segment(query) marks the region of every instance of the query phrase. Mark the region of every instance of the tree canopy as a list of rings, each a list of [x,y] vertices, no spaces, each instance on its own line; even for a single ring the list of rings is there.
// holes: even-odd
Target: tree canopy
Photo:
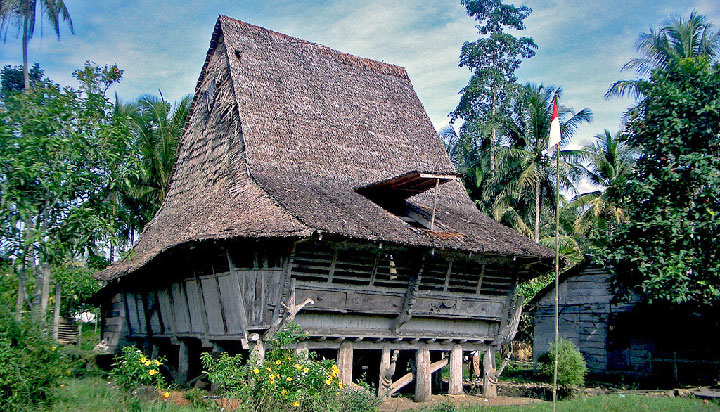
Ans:
[[[621,291],[638,290],[652,300],[706,304],[718,303],[720,299],[720,249],[716,246],[720,235],[720,110],[720,63],[711,64],[707,56],[672,61],[667,69],[655,68],[649,80],[639,82],[638,87],[644,97],[627,124],[627,141],[640,152],[635,171],[625,182],[619,182],[611,187],[613,198],[627,213],[627,221],[617,227],[604,251],[607,262],[614,265],[617,271],[616,282]]]

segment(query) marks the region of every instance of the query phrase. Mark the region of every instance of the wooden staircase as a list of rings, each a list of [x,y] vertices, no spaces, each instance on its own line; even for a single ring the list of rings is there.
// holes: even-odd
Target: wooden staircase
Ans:
[[[58,330],[58,342],[63,345],[77,344],[78,338],[78,327],[75,322],[64,319],[60,319]]]

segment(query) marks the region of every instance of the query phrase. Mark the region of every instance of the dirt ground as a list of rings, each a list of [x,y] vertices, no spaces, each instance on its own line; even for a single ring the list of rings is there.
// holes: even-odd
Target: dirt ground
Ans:
[[[415,409],[448,402],[458,406],[468,406],[481,404],[488,405],[525,405],[542,402],[538,399],[514,397],[498,397],[490,399],[486,399],[482,397],[470,395],[432,395],[431,401],[420,403],[415,403],[412,399],[404,397],[398,397],[389,399],[384,402],[379,409],[382,412],[391,412]]]

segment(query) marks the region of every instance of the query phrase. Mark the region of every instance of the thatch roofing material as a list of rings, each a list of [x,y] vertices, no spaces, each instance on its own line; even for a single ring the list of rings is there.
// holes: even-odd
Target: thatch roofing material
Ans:
[[[410,226],[355,190],[417,170],[452,176],[456,173],[403,68],[353,56],[222,16],[217,23],[206,63],[197,86],[191,118],[180,144],[179,157],[166,201],[142,236],[131,257],[98,275],[106,280],[137,269],[164,250],[191,240],[242,237],[309,236],[317,230],[347,237],[500,254],[549,257],[551,252],[479,212],[458,180],[443,184],[438,194],[437,229],[463,236],[442,236]],[[432,206],[432,190],[408,199],[415,208],[429,211]]]

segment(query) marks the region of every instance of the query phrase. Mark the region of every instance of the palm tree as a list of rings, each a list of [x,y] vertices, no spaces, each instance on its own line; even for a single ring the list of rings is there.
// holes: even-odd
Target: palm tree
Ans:
[[[648,76],[653,69],[667,69],[672,63],[677,62],[685,58],[693,58],[703,56],[714,59],[720,50],[720,33],[712,31],[712,24],[708,22],[706,17],[693,11],[687,20],[679,16],[674,16],[668,19],[660,30],[651,29],[649,33],[642,33],[636,43],[636,48],[642,57],[634,58],[624,65],[622,70],[634,70],[639,76]],[[641,97],[638,87],[639,80],[621,80],[614,83],[606,93],[606,97],[619,96],[630,94],[636,97]]]
[[[31,86],[28,68],[28,45],[34,33],[37,13],[46,16],[49,21],[59,40],[60,36],[60,21],[66,21],[72,33],[74,34],[73,24],[64,0],[43,0],[39,2],[36,0],[0,0],[0,29],[6,32],[10,24],[17,26],[22,36],[23,70],[25,83],[25,90],[30,90]]]
[[[560,182],[555,181],[555,165],[544,152],[548,146],[553,100],[562,93],[559,88],[532,85],[528,84],[518,100],[513,121],[506,125],[509,140],[508,145],[498,149],[498,167],[495,174],[491,177],[491,190],[485,191],[485,200],[492,202],[492,214],[496,220],[503,221],[510,224],[524,234],[532,236],[536,242],[540,242],[541,211],[542,205],[546,200],[554,204],[554,194],[556,190],[574,190],[576,182],[581,178],[583,171],[579,162],[585,157],[584,152],[577,150],[560,150]],[[566,142],[571,138],[581,123],[592,121],[592,112],[586,108],[576,113],[569,108],[561,105],[559,112],[561,131]],[[534,227],[531,232],[529,221],[531,215],[534,219]]]
[[[144,212],[140,224],[144,225],[155,213],[166,196],[169,187],[172,171],[177,159],[178,141],[184,130],[185,123],[191,106],[192,96],[188,95],[173,106],[166,102],[162,97],[148,96],[141,97],[135,105],[135,112],[132,118],[132,127],[137,149],[139,153],[139,169],[128,181],[128,191],[131,197],[141,204],[136,207]]]
[[[620,132],[614,134],[607,130],[595,136],[595,142],[591,145],[584,148],[587,155],[588,164],[585,173],[587,180],[600,189],[579,195],[567,206],[575,211],[577,217],[574,223],[574,229],[576,233],[584,235],[591,227],[605,228],[609,222],[621,223],[625,218],[625,211],[610,201],[604,189],[627,177],[632,171],[635,161],[635,155],[631,147],[622,142]]]

